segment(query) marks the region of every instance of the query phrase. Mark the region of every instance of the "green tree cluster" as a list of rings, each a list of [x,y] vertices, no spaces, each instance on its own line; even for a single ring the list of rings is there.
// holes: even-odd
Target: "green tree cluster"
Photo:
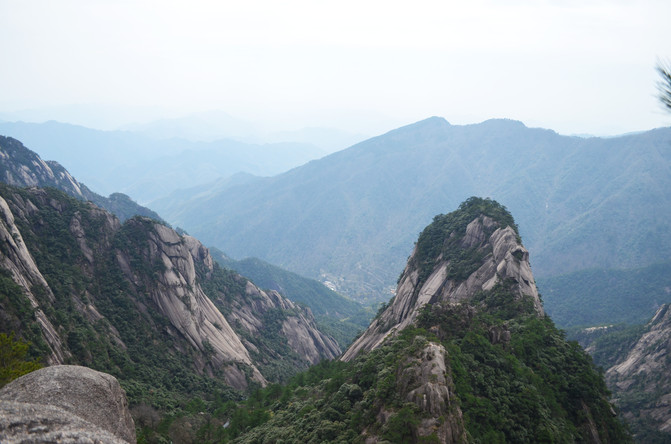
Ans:
[[[0,388],[9,382],[25,374],[29,373],[42,367],[41,362],[37,359],[30,359],[28,356],[29,344],[19,339],[16,339],[13,334],[9,335],[0,332]]]
[[[602,375],[577,343],[567,341],[549,318],[536,315],[530,300],[516,298],[507,281],[477,296],[471,303],[427,306],[419,317],[416,326],[407,328],[378,348],[349,362],[323,362],[295,376],[284,386],[272,386],[258,391],[248,400],[221,414],[220,421],[231,421],[218,438],[222,442],[257,443],[287,442],[328,443],[349,443],[364,442],[366,436],[377,436],[379,440],[396,443],[437,441],[436,435],[419,437],[418,426],[428,415],[405,398],[402,374],[408,362],[418,356],[428,340],[441,344],[448,350],[446,362],[453,381],[453,401],[462,411],[468,441],[476,443],[538,443],[589,442],[594,429],[603,442],[631,442],[627,429],[614,413]],[[497,336],[495,332],[508,332]]]

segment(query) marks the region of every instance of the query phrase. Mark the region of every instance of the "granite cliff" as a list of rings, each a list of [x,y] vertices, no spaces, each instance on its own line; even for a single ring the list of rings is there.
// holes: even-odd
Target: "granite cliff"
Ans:
[[[150,219],[135,216],[122,224],[116,217],[90,203],[73,199],[54,189],[19,189],[2,184],[0,188],[0,277],[10,290],[0,298],[1,331],[16,333],[33,343],[33,354],[43,356],[48,364],[83,364],[115,375],[128,387],[131,400],[153,403],[160,408],[167,393],[195,394],[215,380],[237,389],[244,389],[251,383],[265,385],[268,380],[277,380],[324,358],[332,359],[341,352],[334,340],[318,330],[309,310],[296,306],[275,292],[265,293],[244,278],[215,264],[206,248],[195,238],[180,235],[170,228]],[[262,350],[272,340],[287,344],[287,349],[275,348],[273,356],[266,356]],[[182,374],[183,380],[174,380],[174,374]]]
[[[624,416],[632,425],[636,438],[642,442],[652,442],[653,438],[662,441],[671,439],[671,368],[669,364],[671,360],[671,305],[665,304],[659,308],[651,320],[645,327],[645,331],[632,345],[618,362],[607,370],[605,376],[614,396],[615,402],[622,409]]]
[[[369,351],[379,346],[388,336],[396,333],[411,325],[427,304],[452,304],[472,300],[479,292],[491,290],[498,283],[505,281],[512,282],[512,289],[517,299],[528,299],[533,305],[534,311],[541,317],[544,313],[529,262],[529,253],[522,245],[514,225],[505,225],[484,214],[478,214],[460,231],[461,227],[444,233],[444,248],[458,249],[459,255],[447,255],[441,250],[436,258],[422,258],[422,237],[416,246],[399,280],[395,297],[373,322],[363,335],[348,348],[342,359],[346,361],[353,359],[359,353]],[[434,234],[427,228],[422,236],[430,238]],[[465,275],[462,270],[465,265],[471,267]],[[467,252],[470,258],[466,258],[463,252]]]
[[[422,232],[399,280],[395,297],[383,308],[367,330],[338,361],[316,365],[280,393],[269,390],[256,398],[267,401],[266,405],[253,404],[249,408],[269,410],[265,424],[244,431],[239,443],[274,442],[363,442],[367,443],[398,442],[476,443],[505,442],[527,443],[546,442],[624,443],[632,440],[609,400],[604,378],[578,343],[568,341],[545,314],[532,275],[527,251],[522,244],[514,221],[507,209],[493,200],[473,197],[462,203],[456,211],[436,217]]]

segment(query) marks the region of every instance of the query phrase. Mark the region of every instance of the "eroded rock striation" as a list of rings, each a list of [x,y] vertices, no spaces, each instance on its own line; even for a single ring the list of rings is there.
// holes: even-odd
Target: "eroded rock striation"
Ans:
[[[447,353],[443,345],[433,342],[428,342],[422,350],[417,358],[409,359],[398,379],[401,386],[401,392],[407,401],[415,403],[419,409],[423,413],[421,421],[417,428],[418,437],[427,437],[433,434],[443,443],[452,443],[467,442],[466,433],[463,421],[463,416],[455,397],[451,373],[446,361]]]
[[[76,366],[51,366],[32,372],[13,381],[0,390],[0,441],[4,443],[18,442],[125,443],[136,443],[135,426],[130,414],[125,393],[113,376],[84,367]]]
[[[456,273],[455,269],[463,266],[462,262],[471,262],[471,257],[456,256],[446,256],[442,252],[428,265],[429,273],[425,272],[427,265],[420,264],[427,259],[420,259],[419,241],[408,261],[407,265],[400,278],[395,296],[385,311],[380,314],[361,337],[351,345],[342,358],[345,362],[352,359],[358,354],[376,348],[389,336],[402,330],[413,323],[425,305],[440,303],[455,303],[471,299],[480,292],[492,289],[496,284],[505,281],[511,282],[518,298],[529,298],[539,316],[544,314],[529,262],[529,254],[522,244],[514,227],[497,221],[486,215],[480,214],[466,225],[465,231],[445,233],[445,238],[456,245],[460,252],[466,252],[474,259],[470,266],[466,275]]]
[[[174,378],[169,373],[188,369],[199,376],[219,378],[236,389],[246,389],[250,383],[265,385],[267,381],[259,366],[260,361],[267,369],[290,352],[292,361],[301,368],[325,358],[332,359],[340,353],[337,342],[317,329],[310,311],[291,302],[275,292],[264,292],[242,277],[215,264],[207,249],[196,238],[179,234],[169,227],[148,218],[134,217],[121,224],[117,218],[91,203],[75,200],[54,189],[20,189],[0,184],[0,271],[18,286],[21,295],[0,300],[0,331],[16,333],[40,347],[47,364],[77,363],[91,366],[120,375],[140,375],[148,385],[157,377],[152,371],[161,372],[168,383]],[[289,347],[284,351],[270,346],[272,357],[259,352],[259,338],[270,337]],[[168,359],[172,370],[164,369],[163,359]]]
[[[627,402],[623,408],[625,416],[629,421],[646,423],[645,429],[653,429],[662,434],[658,439],[671,439],[671,371],[669,364],[671,357],[671,307],[668,303],[659,308],[651,320],[646,326],[646,330],[634,344],[623,359],[606,371],[606,380],[613,391],[616,403]],[[631,397],[637,397],[638,401],[632,404]],[[636,430],[643,430],[640,426]]]

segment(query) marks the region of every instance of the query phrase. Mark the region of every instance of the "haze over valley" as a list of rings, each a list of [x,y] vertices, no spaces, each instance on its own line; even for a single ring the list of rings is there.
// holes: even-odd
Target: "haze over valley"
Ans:
[[[632,2],[379,2],[250,1],[246,2],[107,2],[25,0],[0,3],[0,83],[4,86],[0,99],[0,442],[203,443],[534,443],[538,442],[671,443],[671,42],[668,24],[671,2],[659,0]]]

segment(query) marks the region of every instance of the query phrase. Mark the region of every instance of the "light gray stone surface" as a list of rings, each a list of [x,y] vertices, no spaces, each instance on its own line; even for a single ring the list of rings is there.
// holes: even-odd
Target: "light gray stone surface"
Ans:
[[[20,377],[0,389],[0,443],[18,442],[129,443],[136,442],[135,426],[130,414],[125,393],[114,376],[84,367],[76,366],[54,366],[41,369]]]
[[[341,359],[348,361],[354,359],[359,353],[375,349],[390,335],[401,331],[415,320],[424,305],[437,302],[452,303],[467,300],[481,291],[493,288],[495,284],[505,279],[511,279],[516,283],[513,289],[519,297],[530,297],[538,314],[544,313],[529,262],[529,252],[521,245],[515,232],[511,227],[497,227],[490,236],[486,235],[487,230],[491,230],[499,225],[490,218],[485,216],[480,216],[468,224],[466,233],[461,243],[464,248],[475,248],[491,252],[483,258],[482,265],[465,280],[460,282],[447,279],[449,260],[441,257],[429,277],[420,285],[418,281],[419,272],[414,264],[415,250],[399,280],[395,298],[389,306],[349,348]]]

